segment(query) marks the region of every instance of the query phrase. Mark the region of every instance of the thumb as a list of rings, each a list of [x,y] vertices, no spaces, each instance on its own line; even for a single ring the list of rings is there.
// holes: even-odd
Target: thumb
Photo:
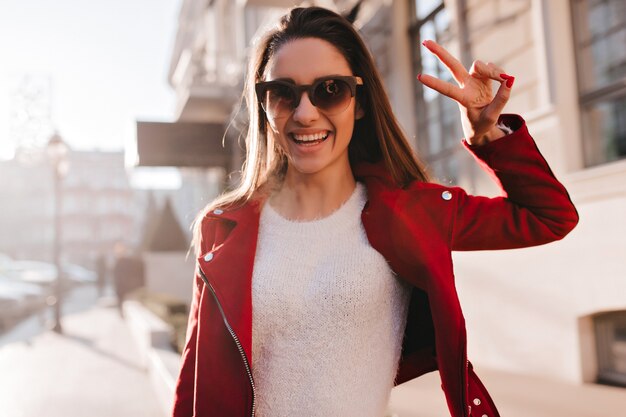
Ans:
[[[486,111],[486,116],[490,119],[497,120],[499,116],[502,112],[504,108],[510,97],[512,85],[513,85],[514,77],[503,74],[500,76],[505,79],[501,84],[494,98],[491,103],[487,106]]]

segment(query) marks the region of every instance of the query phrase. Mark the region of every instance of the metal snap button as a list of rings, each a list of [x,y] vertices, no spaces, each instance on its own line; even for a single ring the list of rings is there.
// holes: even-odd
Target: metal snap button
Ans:
[[[477,406],[481,404],[481,400],[479,398],[475,398],[473,401],[474,405],[478,405]]]
[[[210,253],[205,254],[204,259],[204,261],[208,262],[212,260],[214,255],[210,251]]]
[[[452,196],[452,194],[451,192],[446,190],[442,192],[441,197],[445,200],[451,200]]]
[[[221,209],[215,209],[213,212],[214,214],[219,215],[223,214],[223,210]]]

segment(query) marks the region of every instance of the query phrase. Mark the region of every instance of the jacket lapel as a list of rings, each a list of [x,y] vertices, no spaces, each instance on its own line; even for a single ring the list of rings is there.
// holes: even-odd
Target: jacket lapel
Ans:
[[[217,210],[207,215],[214,221],[219,222],[217,226],[217,238],[224,241],[217,241],[211,250],[202,254],[198,259],[199,266],[214,291],[229,324],[237,336],[248,358],[251,359],[252,315],[251,283],[258,233],[260,209],[261,205],[259,201],[253,200],[236,209]],[[228,233],[219,232],[228,229]]]

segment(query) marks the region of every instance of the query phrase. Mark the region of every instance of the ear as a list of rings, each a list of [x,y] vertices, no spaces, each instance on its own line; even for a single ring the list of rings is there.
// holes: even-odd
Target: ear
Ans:
[[[365,115],[365,111],[364,110],[361,106],[358,100],[356,101],[355,120],[359,120],[360,119]]]

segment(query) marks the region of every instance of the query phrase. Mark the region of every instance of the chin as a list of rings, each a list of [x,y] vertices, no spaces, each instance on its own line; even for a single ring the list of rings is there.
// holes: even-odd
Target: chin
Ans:
[[[316,163],[292,163],[290,167],[293,171],[299,174],[312,175],[320,172],[329,166],[328,165]]]

